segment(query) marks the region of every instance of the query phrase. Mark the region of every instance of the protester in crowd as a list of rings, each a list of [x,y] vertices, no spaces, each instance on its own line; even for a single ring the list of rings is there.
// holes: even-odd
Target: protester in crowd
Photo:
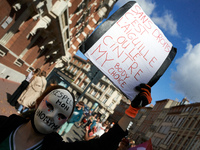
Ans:
[[[49,84],[46,85],[48,86],[53,86],[58,85],[56,79],[54,79],[54,78],[50,80]]]
[[[129,140],[127,138],[123,138],[119,144],[119,148],[118,146],[117,150],[128,150],[129,146]]]
[[[104,133],[107,133],[109,131],[110,127],[111,126],[107,126],[105,130],[104,129]]]
[[[46,71],[43,70],[41,73],[42,83],[42,88],[40,96],[42,93],[43,93],[46,88],[47,84],[46,75]]]
[[[45,90],[41,96],[37,100],[35,106],[36,106],[35,111],[32,116],[27,117],[31,119],[24,118],[15,114],[8,117],[6,116],[0,116],[0,149],[5,149],[10,147],[8,146],[14,147],[17,149],[29,149],[27,148],[46,150],[46,149],[51,150],[60,149],[58,150],[66,149],[81,150],[79,149],[96,150],[113,150],[117,149],[118,145],[122,138],[128,134],[127,130],[126,130],[130,122],[136,115],[141,107],[140,108],[140,104],[143,107],[150,103],[152,99],[151,100],[150,88],[148,85],[142,84],[137,89],[140,91],[129,107],[125,112],[125,114],[107,133],[103,134],[100,138],[87,141],[64,142],[59,134],[55,132],[57,129],[69,119],[73,112],[75,104],[75,99],[73,95],[68,90],[63,87],[59,86],[51,86]]]
[[[80,122],[79,122],[78,126],[82,126],[87,123],[88,123],[88,121],[91,115],[92,115],[92,111],[91,110],[87,111],[88,110],[84,111],[84,116]],[[85,108],[86,108],[86,107],[85,106]]]
[[[72,116],[69,120],[64,123],[58,133],[61,135],[68,133],[72,127],[75,123],[76,122],[78,122],[81,118],[83,114],[84,101],[83,103],[83,101],[79,101],[76,105],[76,108],[75,106],[73,114]]]
[[[22,83],[20,85],[8,100],[8,101],[12,106],[16,106],[17,104],[17,100],[25,89],[27,88],[29,84],[33,79],[33,78],[39,74],[40,74],[41,70],[38,68],[36,69],[34,70],[36,71],[33,71],[29,72],[29,73],[26,77],[24,81],[22,81]]]
[[[110,124],[110,128],[112,128],[114,126],[115,122],[113,122]]]
[[[18,99],[19,100],[17,100],[20,105],[18,109],[18,113],[22,113],[26,111],[31,107],[35,105],[36,100],[42,93],[45,90],[47,82],[45,76],[46,76],[46,72],[45,71],[41,71],[43,72],[39,75],[34,77],[34,78],[27,88],[21,95]]]
[[[86,126],[85,129],[84,140],[87,140],[85,141],[95,138],[94,133],[98,132],[97,131],[97,126],[100,122],[101,125],[100,120],[100,119],[98,116],[97,119],[93,120],[93,122],[91,126]]]
[[[99,137],[106,132],[105,131],[105,130],[107,126],[107,124],[108,123],[104,122],[102,124],[101,123],[99,127],[98,125],[97,131],[94,135],[94,136],[98,136]]]
[[[88,126],[88,132],[86,127],[86,131],[87,131],[85,134],[85,140],[88,140],[101,137],[105,132],[107,126],[106,122],[103,122],[101,125],[101,123],[97,125],[99,126],[96,126],[96,132],[89,136],[89,131],[90,133],[89,129],[90,129]]]
[[[91,115],[88,119],[87,122],[84,126],[84,129],[86,126],[90,126],[89,127],[94,125],[96,121],[95,122],[97,114],[93,114],[95,115]]]
[[[96,133],[97,132],[96,126],[95,126],[90,130],[89,126],[86,126],[85,130],[84,139],[85,141],[91,140],[91,139],[96,138],[94,137],[94,133]],[[90,130],[90,131],[89,131]]]
[[[99,121],[100,122],[99,116],[98,118],[96,113],[93,117],[93,120],[90,126],[89,127],[89,132],[95,127],[96,129],[96,125]]]
[[[137,146],[135,144],[135,141],[131,140],[129,140],[129,148]]]

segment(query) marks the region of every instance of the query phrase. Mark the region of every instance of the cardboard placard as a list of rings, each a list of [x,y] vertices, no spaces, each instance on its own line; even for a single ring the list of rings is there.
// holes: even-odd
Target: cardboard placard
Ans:
[[[137,93],[134,88],[141,83],[146,83],[152,86],[162,75],[168,67],[175,56],[176,50],[168,40],[162,32],[144,12],[140,6],[135,2],[132,1],[127,3],[118,10],[106,21],[91,35],[81,47],[80,49],[88,59],[102,71],[130,100],[133,100]]]

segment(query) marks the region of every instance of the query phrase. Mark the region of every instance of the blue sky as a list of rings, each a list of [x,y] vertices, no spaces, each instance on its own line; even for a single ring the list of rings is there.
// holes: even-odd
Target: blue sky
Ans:
[[[152,88],[152,97],[153,99],[152,104],[155,104],[155,101],[163,100],[168,98],[173,100],[178,99],[180,102],[186,96],[191,103],[200,101],[200,83],[199,85],[200,77],[200,39],[199,41],[200,32],[199,28],[200,22],[199,18],[200,10],[200,1],[196,0],[171,0],[167,1],[161,0],[137,0],[138,4],[142,7],[144,11],[163,32],[168,39],[177,49],[177,54],[174,60],[170,66],[164,74],[156,84]],[[114,13],[117,9],[127,2],[129,0],[119,0],[115,5],[113,9],[110,14]],[[79,57],[81,55],[79,51],[78,53]]]

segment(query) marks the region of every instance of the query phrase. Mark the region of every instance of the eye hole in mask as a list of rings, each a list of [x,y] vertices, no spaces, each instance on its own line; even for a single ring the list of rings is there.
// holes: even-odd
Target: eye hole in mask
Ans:
[[[62,119],[66,119],[68,118],[64,115],[59,113],[58,116],[58,120]]]
[[[48,107],[48,111],[53,112],[54,108],[52,104],[47,101],[46,102],[46,106]],[[64,115],[60,113],[58,115],[58,120],[62,119],[66,119],[68,118]]]
[[[53,105],[51,104],[47,101],[46,102],[46,106],[48,107],[48,111],[52,112],[54,109]]]

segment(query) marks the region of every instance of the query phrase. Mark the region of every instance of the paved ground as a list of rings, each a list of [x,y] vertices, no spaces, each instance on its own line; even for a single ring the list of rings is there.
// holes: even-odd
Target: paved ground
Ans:
[[[4,115],[8,116],[12,114],[17,114],[17,112],[15,108],[16,107],[11,106],[7,101],[7,100],[17,88],[20,84],[16,82],[15,82],[5,79],[0,78],[0,115]]]
[[[64,141],[68,142],[79,141],[83,140],[84,139],[84,135],[85,133],[84,128],[80,127],[79,128],[77,124],[79,123],[75,123],[75,124],[68,133],[63,136]]]
[[[0,78],[0,115],[3,115],[8,116],[12,114],[17,114],[17,110],[7,102],[7,100],[14,92],[20,84],[16,82],[15,82],[5,79]],[[85,133],[83,128],[82,127],[78,127],[76,123],[69,132],[63,136],[63,140],[71,142],[69,141],[83,140],[84,134]]]

